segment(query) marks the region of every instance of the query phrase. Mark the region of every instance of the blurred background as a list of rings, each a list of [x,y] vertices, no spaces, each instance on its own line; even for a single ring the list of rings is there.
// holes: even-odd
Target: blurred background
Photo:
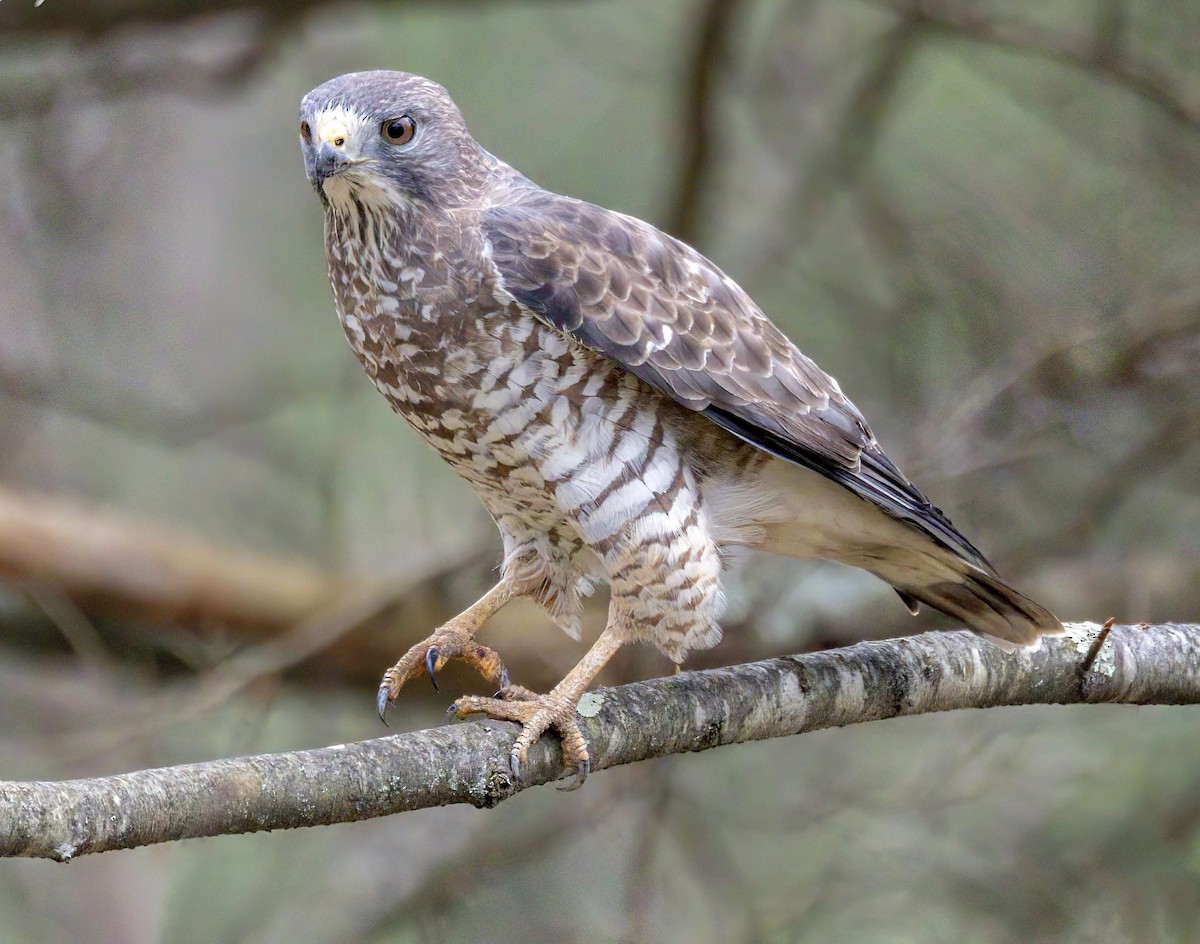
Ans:
[[[857,401],[891,455],[1018,586],[1068,620],[1196,620],[1200,602],[1200,11],[1185,0],[877,0],[485,0],[446,2],[3,0],[0,24],[0,776],[49,780],[377,737],[373,692],[384,667],[488,586],[501,547],[472,493],[389,410],[346,349],[324,274],[320,208],[301,171],[296,128],[299,97],[342,71],[394,67],[429,75],[449,87],[481,143],[547,187],[645,218],[695,244],[733,276]],[[72,862],[0,861],[0,941],[539,941],[1194,942],[1200,905],[1200,708],[1077,707],[1000,710],[901,720],[664,760],[595,775],[580,793],[532,790],[487,813],[459,807],[317,830],[193,841]],[[946,626],[930,613],[913,620],[883,583],[843,568],[750,557],[736,569],[725,642],[689,665],[728,663]],[[488,628],[517,681],[546,689],[584,652],[531,606],[514,605]],[[438,694],[414,684],[391,717],[402,730],[436,725],[448,700],[479,683],[451,667]],[[606,683],[670,672],[656,653],[628,650],[612,664]]]

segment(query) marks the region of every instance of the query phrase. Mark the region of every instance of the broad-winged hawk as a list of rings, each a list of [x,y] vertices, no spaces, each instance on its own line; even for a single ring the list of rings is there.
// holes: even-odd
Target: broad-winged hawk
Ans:
[[[385,676],[378,697],[381,714],[407,680],[457,657],[471,663],[501,690],[496,698],[464,697],[454,704],[458,715],[480,712],[523,725],[510,755],[514,770],[547,727],[562,734],[564,761],[583,781],[589,758],[574,712],[583,691],[622,643],[645,640],[676,661],[719,640],[724,549],[745,546],[802,558],[825,558],[864,568],[892,585],[912,611],[925,602],[1000,642],[1026,645],[1061,627],[1055,616],[1002,582],[982,555],[885,455],[865,421],[834,380],[795,347],[734,282],[700,253],[640,220],[544,190],[478,145],[443,87],[410,73],[378,71],[345,75],[323,84],[302,99],[300,133],[306,171],[324,207],[327,260],[337,311],[354,352],[390,405],[472,485],[498,525],[505,547],[500,581],[483,598],[408,652]],[[564,631],[578,636],[580,601],[601,580],[612,589],[607,627],[579,664],[546,696],[511,684],[496,652],[474,641],[483,622],[506,602],[525,595],[540,602]]]

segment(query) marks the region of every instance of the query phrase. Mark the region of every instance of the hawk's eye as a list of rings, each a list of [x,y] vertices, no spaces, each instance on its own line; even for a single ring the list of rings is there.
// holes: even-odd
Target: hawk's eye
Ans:
[[[307,144],[312,144],[311,128],[308,122],[305,120],[300,122],[300,134],[303,140]]]
[[[415,132],[415,123],[408,115],[386,120],[381,127],[381,134],[390,143],[400,145],[408,143],[412,138]]]

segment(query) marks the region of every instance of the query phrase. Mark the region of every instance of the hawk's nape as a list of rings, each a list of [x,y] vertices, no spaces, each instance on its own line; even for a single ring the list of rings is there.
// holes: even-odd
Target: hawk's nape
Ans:
[[[505,545],[500,581],[485,597],[409,651],[385,676],[379,695],[381,712],[413,676],[436,673],[451,657],[468,661],[501,691],[495,699],[460,698],[457,713],[481,712],[523,726],[512,752],[514,768],[547,726],[560,731],[566,765],[585,777],[589,755],[574,712],[580,695],[621,644],[645,640],[676,661],[719,640],[724,550],[736,544],[799,557],[823,557],[865,568],[891,583],[910,607],[925,602],[1000,640],[1025,644],[1061,627],[1050,613],[1003,583],[980,553],[884,454],[863,418],[834,380],[798,350],[733,281],[697,252],[642,221],[543,190],[478,145],[444,88],[426,79],[396,71],[343,75],[311,91],[302,101],[300,131],[305,167],[325,209],[326,250],[336,307],[350,344],[375,385],[397,411],[472,485],[498,526]],[[579,664],[546,696],[512,685],[497,654],[474,639],[495,610],[522,595],[539,601],[564,630],[577,634],[580,602],[599,580],[611,588],[607,628]]]

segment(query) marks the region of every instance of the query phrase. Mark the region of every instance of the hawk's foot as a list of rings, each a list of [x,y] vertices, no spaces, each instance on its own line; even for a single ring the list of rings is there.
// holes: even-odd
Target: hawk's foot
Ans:
[[[515,722],[521,725],[521,730],[511,749],[509,763],[514,776],[519,774],[520,767],[527,759],[528,750],[548,728],[555,730],[561,738],[563,767],[574,771],[574,781],[564,789],[573,790],[582,785],[590,771],[590,759],[587,745],[579,726],[576,710],[578,696],[571,698],[567,693],[555,691],[545,695],[538,695],[520,686],[513,685],[503,688],[495,697],[465,696],[453,703],[447,715],[460,718],[475,714],[483,714],[493,719]]]
[[[381,720],[385,720],[386,708],[395,701],[401,688],[414,677],[426,673],[437,691],[436,675],[450,659],[459,659],[472,666],[495,688],[503,690],[509,687],[508,674],[497,652],[474,641],[473,636],[477,627],[459,619],[455,619],[446,623],[428,638],[414,646],[391,668],[385,672],[378,691],[377,704]]]

